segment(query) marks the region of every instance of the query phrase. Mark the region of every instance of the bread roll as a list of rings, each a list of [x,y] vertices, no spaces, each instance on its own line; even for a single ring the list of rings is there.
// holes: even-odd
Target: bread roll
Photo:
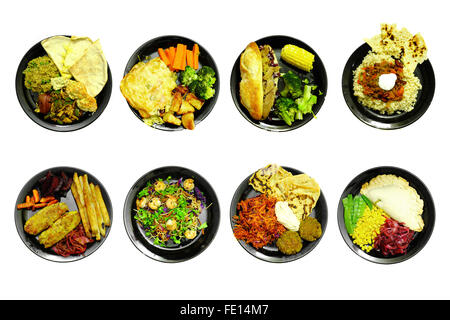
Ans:
[[[240,61],[241,82],[240,83],[240,99],[242,104],[248,111],[251,117],[255,120],[261,120],[263,115],[263,99],[264,95],[263,88],[262,60],[260,51],[256,42],[252,42],[246,47],[245,51],[241,54]]]

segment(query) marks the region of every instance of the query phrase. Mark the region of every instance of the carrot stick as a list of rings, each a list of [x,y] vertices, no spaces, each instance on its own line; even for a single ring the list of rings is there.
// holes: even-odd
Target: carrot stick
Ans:
[[[169,68],[171,66],[171,62],[169,49],[168,48],[164,50],[166,56],[168,60],[168,64],[167,64]]]
[[[47,203],[47,205],[51,205],[59,202],[58,201],[56,198],[55,200],[53,200]]]
[[[31,197],[28,195],[27,194],[25,202],[28,203],[32,202],[31,201]]]
[[[187,49],[187,45],[183,45],[183,54],[182,61],[181,70],[185,70],[186,64],[186,59]]]
[[[38,203],[36,204],[35,204],[34,208],[37,209],[42,208],[47,206],[47,203]]]
[[[193,47],[193,67],[194,69],[198,69],[199,67],[199,57],[200,51],[199,53],[199,48],[198,44],[195,43]]]
[[[26,203],[22,203],[17,205],[17,209],[27,209],[33,206],[34,205],[30,202],[24,202]]]
[[[158,53],[160,57],[166,65],[169,65],[169,60],[166,55],[164,49],[160,48],[158,48]]]
[[[49,202],[56,199],[55,198],[54,196],[49,196],[47,197],[42,197],[40,200],[41,203],[45,203]]]
[[[194,67],[193,62],[193,51],[191,50],[186,50],[186,58],[187,66],[189,66],[193,68]]]
[[[170,64],[171,70],[173,70],[173,65],[176,52],[176,48],[172,46],[167,50],[169,50],[169,54]]]
[[[184,45],[180,43],[178,44],[177,44],[175,56],[173,66],[173,68],[177,70],[181,70],[182,68],[184,52]]]
[[[35,189],[32,190],[34,201],[36,203],[40,202],[39,201],[39,197],[40,199],[38,191]]]

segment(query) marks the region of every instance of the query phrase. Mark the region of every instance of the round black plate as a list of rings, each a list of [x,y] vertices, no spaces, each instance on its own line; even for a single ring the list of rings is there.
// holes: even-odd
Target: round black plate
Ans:
[[[14,211],[14,217],[17,230],[22,240],[25,244],[32,252],[41,257],[48,260],[58,262],[70,262],[79,260],[88,256],[98,249],[105,241],[110,231],[111,227],[106,227],[106,232],[105,237],[102,237],[101,240],[88,244],[86,250],[83,254],[66,257],[59,256],[50,249],[52,248],[45,249],[38,241],[37,236],[28,235],[24,230],[25,221],[38,211],[33,212],[30,210],[17,210],[17,204],[24,202],[27,195],[31,195],[33,189],[37,187],[39,179],[43,178],[49,170],[54,173],[65,172],[68,176],[72,177],[75,171],[80,175],[87,174],[90,182],[100,186],[100,187],[104,201],[109,213],[112,226],[113,218],[113,213],[111,201],[106,190],[99,180],[89,173],[83,170],[76,168],[63,166],[65,167],[54,167],[43,171],[37,174],[27,182],[19,193]],[[60,201],[66,203],[70,210],[78,210],[76,203],[71,191],[69,190],[65,197],[61,198]]]
[[[211,185],[201,176],[197,173],[187,168],[172,166],[168,166],[155,169],[147,173],[137,180],[130,190],[127,196],[124,207],[124,222],[127,233],[130,239],[139,251],[152,259],[163,262],[181,262],[195,257],[205,250],[213,240],[217,232],[220,221],[220,209],[218,199]],[[143,229],[137,222],[134,217],[134,213],[136,209],[136,195],[146,186],[148,181],[153,181],[159,178],[166,179],[170,176],[175,181],[181,178],[193,178],[195,184],[204,194],[208,207],[203,209],[199,217],[202,222],[207,222],[207,227],[204,231],[204,234],[199,233],[199,235],[191,241],[176,247],[163,247],[153,244],[153,241],[146,237]]]
[[[418,93],[416,102],[412,111],[398,114],[388,115],[383,115],[360,104],[357,98],[354,94],[353,87],[353,73],[358,67],[371,49],[369,45],[365,43],[358,48],[350,57],[345,66],[342,78],[342,89],[345,100],[349,108],[356,117],[366,124],[379,129],[398,129],[411,124],[420,118],[427,110],[433,98],[435,89],[435,79],[433,69],[429,60],[424,61],[423,63],[418,65],[414,73],[418,78],[422,84],[422,88]]]
[[[185,44],[188,48],[192,48],[195,43],[199,45],[199,49],[200,53],[199,58],[199,68],[203,66],[208,66],[215,70],[216,74],[216,81],[213,87],[215,90],[215,95],[206,101],[200,110],[196,110],[194,114],[194,123],[196,125],[206,118],[212,110],[219,96],[220,82],[218,69],[212,57],[205,48],[196,42],[190,39],[181,36],[173,35],[166,35],[148,41],[139,47],[130,58],[127,64],[124,72],[124,76],[129,72],[134,65],[141,61],[154,58],[159,56],[157,52],[158,48],[167,48],[171,46],[176,46],[178,42]],[[182,125],[178,126],[168,123],[161,124],[155,124],[151,127],[166,131],[172,131],[185,130]],[[143,120],[139,112],[128,104],[131,110],[139,120]]]
[[[309,216],[316,218],[320,223],[322,228],[322,236],[315,241],[311,242],[303,240],[303,247],[299,253],[292,255],[286,255],[280,252],[274,242],[260,249],[254,248],[251,244],[247,244],[245,241],[239,240],[238,241],[243,248],[249,253],[260,260],[279,263],[293,261],[303,257],[314,249],[322,238],[326,229],[328,216],[326,200],[322,190],[315,207]],[[230,220],[232,231],[235,225],[234,216],[238,215],[237,208],[237,204],[241,201],[258,196],[260,193],[254,190],[249,184],[249,180],[253,174],[251,174],[239,185],[233,197],[230,208]],[[284,169],[292,173],[294,175],[301,174],[304,173],[295,169],[283,166]]]
[[[322,93],[320,96],[316,90],[317,102],[313,107],[313,111],[316,116],[324,102],[327,91],[327,76],[325,68],[319,56],[313,49],[303,42],[297,39],[286,36],[277,35],[263,38],[256,41],[257,45],[263,45],[267,44],[271,46],[275,53],[279,64],[281,73],[285,73],[290,70],[298,74],[304,74],[316,84]],[[241,79],[240,72],[240,59],[241,53],[236,60],[232,70],[230,82],[231,94],[235,105],[244,118],[257,127],[270,131],[289,131],[301,127],[315,117],[311,114],[305,114],[302,120],[297,120],[290,126],[286,124],[283,120],[275,116],[271,113],[267,119],[260,121],[252,119],[246,108],[240,103],[240,93],[239,84]],[[283,61],[280,57],[281,49],[287,44],[292,44],[300,47],[315,55],[315,59],[312,71],[307,73]],[[283,82],[280,79],[280,88]]]
[[[87,126],[93,122],[99,117],[106,107],[110,99],[112,88],[112,77],[110,69],[108,64],[108,80],[101,92],[96,97],[98,107],[96,112],[92,113],[85,113],[79,121],[69,124],[61,125],[45,119],[43,115],[36,113],[34,110],[38,100],[38,95],[25,87],[23,71],[27,68],[28,62],[35,58],[46,55],[47,54],[39,41],[28,51],[22,59],[18,67],[16,75],[16,93],[20,104],[27,115],[37,124],[47,129],[55,131],[64,132],[74,131]]]
[[[337,215],[339,228],[342,236],[347,244],[356,254],[369,261],[382,264],[391,264],[401,262],[410,258],[419,252],[426,244],[432,233],[435,221],[435,209],[433,200],[431,195],[424,183],[417,177],[411,173],[401,168],[387,166],[371,168],[360,174],[351,181],[345,189],[341,196],[338,207]],[[409,182],[410,186],[414,188],[424,202],[424,205],[422,217],[424,221],[424,227],[421,232],[417,232],[408,249],[406,254],[389,257],[385,257],[379,252],[372,250],[368,253],[360,249],[357,245],[353,243],[351,238],[347,232],[344,221],[344,213],[342,201],[349,194],[357,195],[364,183],[381,174],[392,174],[403,178]]]

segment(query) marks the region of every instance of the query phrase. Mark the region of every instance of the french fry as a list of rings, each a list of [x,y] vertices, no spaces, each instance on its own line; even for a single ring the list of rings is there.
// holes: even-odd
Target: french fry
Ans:
[[[92,197],[92,200],[94,204],[96,210],[96,214],[98,223],[98,228],[99,226],[101,236],[103,236],[104,237],[106,233],[105,226],[99,204],[96,196],[94,184],[91,182],[89,185]]]
[[[71,186],[71,190],[77,204],[78,210],[80,214],[83,226],[85,232],[87,237],[91,238],[92,236],[90,229],[90,226],[88,217],[86,212],[86,208],[84,203],[84,199],[79,187],[79,180],[78,175],[75,171],[73,178],[73,182]]]
[[[79,177],[80,183],[82,187],[83,193],[88,215],[91,228],[92,235],[96,240],[100,240],[101,239],[100,234],[94,203],[93,203],[87,176],[86,174],[81,177]]]
[[[110,226],[111,223],[108,211],[105,204],[99,185],[95,185],[95,189],[97,200],[100,206],[101,211],[103,218],[103,220],[106,226]]]

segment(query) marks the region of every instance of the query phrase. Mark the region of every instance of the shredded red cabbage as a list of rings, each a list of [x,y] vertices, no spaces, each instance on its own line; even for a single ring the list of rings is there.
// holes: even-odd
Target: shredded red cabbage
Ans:
[[[387,218],[384,223],[380,229],[379,235],[375,238],[374,243],[374,248],[379,251],[385,256],[391,256],[399,254],[405,254],[411,241],[413,240],[415,232],[407,227],[402,223],[400,223],[393,219]]]

